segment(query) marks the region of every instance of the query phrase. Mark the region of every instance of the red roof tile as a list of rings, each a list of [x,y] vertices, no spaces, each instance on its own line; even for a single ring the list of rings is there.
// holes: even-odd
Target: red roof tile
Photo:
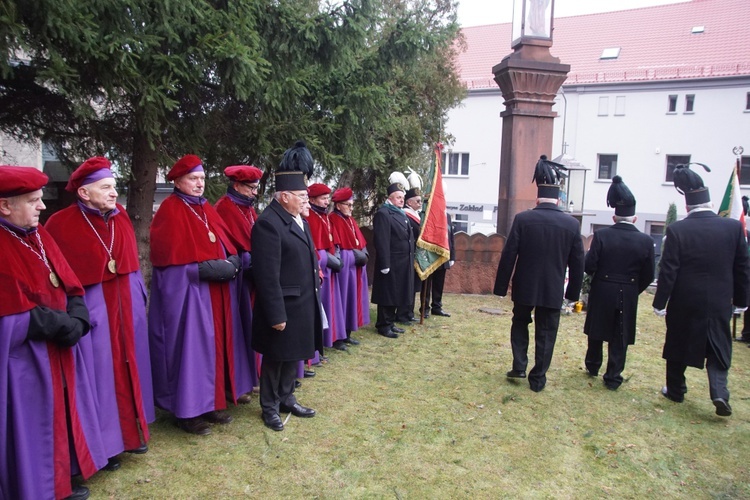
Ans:
[[[581,83],[612,83],[629,81],[703,78],[750,74],[750,0],[693,0],[689,2],[605,13],[559,18],[555,18],[553,45],[550,52],[563,63],[572,65],[566,84]],[[511,23],[462,28],[467,50],[459,56],[458,65],[461,77],[469,89],[496,88],[491,69],[510,53]],[[620,46],[620,53],[618,59],[600,60],[602,50]],[[693,34],[692,29],[702,25],[706,30],[700,34]]]

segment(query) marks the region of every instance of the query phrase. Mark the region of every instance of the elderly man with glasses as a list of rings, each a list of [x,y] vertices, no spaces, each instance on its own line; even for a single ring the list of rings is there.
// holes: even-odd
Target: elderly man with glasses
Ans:
[[[263,171],[253,165],[237,165],[224,168],[224,174],[229,180],[226,194],[217,201],[215,207],[236,242],[238,254],[241,260],[241,269],[234,283],[239,303],[239,312],[242,325],[242,335],[235,339],[234,368],[238,395],[237,402],[243,404],[250,403],[252,389],[258,386],[258,371],[256,365],[256,354],[250,347],[252,335],[252,307],[251,298],[253,293],[251,275],[251,231],[258,217],[254,207]]]
[[[252,347],[262,355],[260,379],[260,400],[263,424],[275,431],[281,431],[285,428],[278,412],[288,412],[298,417],[314,417],[315,410],[299,405],[294,394],[297,369],[300,361],[313,358],[316,350],[323,352],[322,319],[319,292],[320,278],[317,255],[308,224],[303,218],[309,215],[310,210],[305,175],[311,173],[313,162],[311,155],[301,140],[292,148],[288,149],[275,176],[276,191],[273,200],[259,217],[252,231],[252,267],[256,296],[253,313],[253,332]]]

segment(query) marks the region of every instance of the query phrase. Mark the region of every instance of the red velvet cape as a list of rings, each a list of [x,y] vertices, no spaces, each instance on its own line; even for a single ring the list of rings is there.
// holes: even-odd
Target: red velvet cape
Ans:
[[[74,204],[52,215],[44,226],[55,239],[68,262],[84,286],[100,283],[116,278],[106,267],[110,258],[107,252],[85,219],[78,204]],[[85,213],[89,220],[105,245],[109,247],[111,236],[110,230],[114,224],[115,234],[112,254],[116,262],[117,274],[126,275],[139,270],[139,259],[133,226],[123,207],[118,204],[119,213],[111,217],[106,224],[103,217]]]
[[[247,251],[251,251],[251,232],[254,224],[258,217],[254,207],[241,205],[236,203],[228,196],[224,195],[216,202],[215,208],[216,212],[220,215],[236,243],[236,246],[242,250]]]
[[[314,245],[316,250],[325,250],[332,254],[335,250],[334,245],[338,243],[335,237],[329,216],[326,214],[320,214],[311,208],[309,216],[306,219],[308,223]]]
[[[43,227],[39,226],[37,230],[41,238],[48,262],[60,281],[60,287],[54,287],[49,280],[49,271],[41,260],[5,230],[0,230],[0,251],[4,261],[0,269],[0,317],[27,312],[38,305],[64,311],[67,307],[67,296],[83,296],[84,290],[52,237]],[[85,439],[83,428],[76,407],[75,363],[72,349],[58,346],[51,342],[47,342],[55,416],[53,433],[55,464],[54,462],[55,495],[62,498],[71,495],[70,445],[66,414],[66,406],[70,409],[69,413],[73,444],[83,477],[87,478],[94,474],[97,470]],[[36,236],[32,234],[19,237],[39,252]]]
[[[190,205],[198,216],[189,209],[178,195],[172,194],[164,200],[155,215],[150,230],[150,258],[154,267],[161,267],[175,265],[183,265],[216,259],[224,259],[228,255],[237,253],[235,242],[223,221],[214,208],[207,202],[201,205]],[[209,229],[215,234],[216,242],[211,243],[204,222],[200,219],[205,215]]]
[[[363,249],[366,245],[366,241],[353,217],[345,216],[337,211],[333,211],[329,216],[334,234],[334,239],[339,246],[343,249]]]
[[[110,217],[107,225],[103,217],[85,213],[104,243],[109,246],[111,235],[110,230],[114,224],[115,234],[112,256],[117,262],[117,274],[111,273],[106,266],[110,257],[84,217],[77,202],[50,217],[45,227],[57,240],[64,255],[85,287],[101,283],[107,310],[108,325],[112,351],[115,387],[120,425],[126,450],[142,446],[140,435],[148,443],[149,433],[143,406],[143,400],[138,372],[129,274],[139,270],[139,261],[134,230],[128,215],[122,206],[117,205],[119,213]]]

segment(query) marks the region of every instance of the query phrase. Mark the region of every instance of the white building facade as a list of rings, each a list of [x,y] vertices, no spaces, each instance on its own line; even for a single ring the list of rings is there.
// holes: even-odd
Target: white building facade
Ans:
[[[750,194],[750,30],[742,19],[750,18],[750,2],[742,0],[695,0],[687,3],[556,20],[556,36],[551,52],[572,69],[556,100],[552,151],[539,151],[552,159],[565,153],[589,169],[586,173],[584,207],[572,207],[572,212],[582,212],[582,234],[588,235],[598,228],[611,224],[613,211],[606,206],[606,194],[613,176],[619,174],[637,197],[638,228],[660,240],[669,204],[676,203],[679,217],[685,214],[684,200],[671,183],[671,170],[679,163],[698,162],[710,165],[710,174],[694,166],[709,187],[713,203],[718,208],[738,157],[743,165],[742,194]],[[445,170],[448,206],[461,231],[490,233],[495,231],[500,161],[503,97],[492,79],[491,67],[510,51],[510,25],[465,28],[468,49],[460,58],[461,75],[470,90],[466,99],[450,113],[445,130],[456,139],[447,151]],[[644,33],[631,30],[649,16],[673,20],[671,30],[654,31],[652,38],[643,40]],[[595,40],[597,28],[610,37],[593,47],[572,35],[589,31]],[[609,48],[621,49],[615,61],[600,56]],[[723,16],[734,9],[735,22],[729,22]]]

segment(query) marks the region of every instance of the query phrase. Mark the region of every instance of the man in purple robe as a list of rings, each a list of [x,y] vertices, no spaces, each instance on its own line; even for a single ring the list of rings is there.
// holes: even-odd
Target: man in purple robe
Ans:
[[[126,450],[132,453],[146,453],[149,436],[148,424],[155,420],[146,319],[146,290],[141,273],[134,230],[128,215],[117,202],[117,193],[109,159],[94,156],[85,162],[70,176],[66,190],[76,194],[77,202],[52,215],[45,226],[54,238],[85,289],[85,301],[91,316],[92,331],[80,343],[99,405],[98,415],[106,453],[110,458],[105,470],[116,470],[121,466],[116,456]]]
[[[90,495],[84,486],[71,486],[71,476],[81,474],[85,480],[107,463],[96,415],[97,406],[78,344],[79,339],[89,331],[89,316],[83,298],[83,288],[49,233],[39,225],[39,214],[46,207],[42,201],[42,188],[47,182],[47,176],[33,167],[0,166],[0,252],[3,256],[3,265],[0,269],[0,415],[0,498],[59,499],[63,498],[84,499]]]
[[[176,415],[178,427],[189,433],[203,435],[211,433],[208,423],[229,424],[233,418],[226,412],[228,395],[234,404],[245,390],[237,379],[235,363],[249,364],[247,352],[236,345],[235,339],[242,336],[237,293],[234,281],[241,265],[231,234],[217,212],[202,196],[205,185],[205,175],[200,157],[188,154],[176,162],[166,178],[175,183],[175,191],[163,202],[154,217],[150,231],[150,256],[153,267],[149,313],[149,329],[155,404]]]

